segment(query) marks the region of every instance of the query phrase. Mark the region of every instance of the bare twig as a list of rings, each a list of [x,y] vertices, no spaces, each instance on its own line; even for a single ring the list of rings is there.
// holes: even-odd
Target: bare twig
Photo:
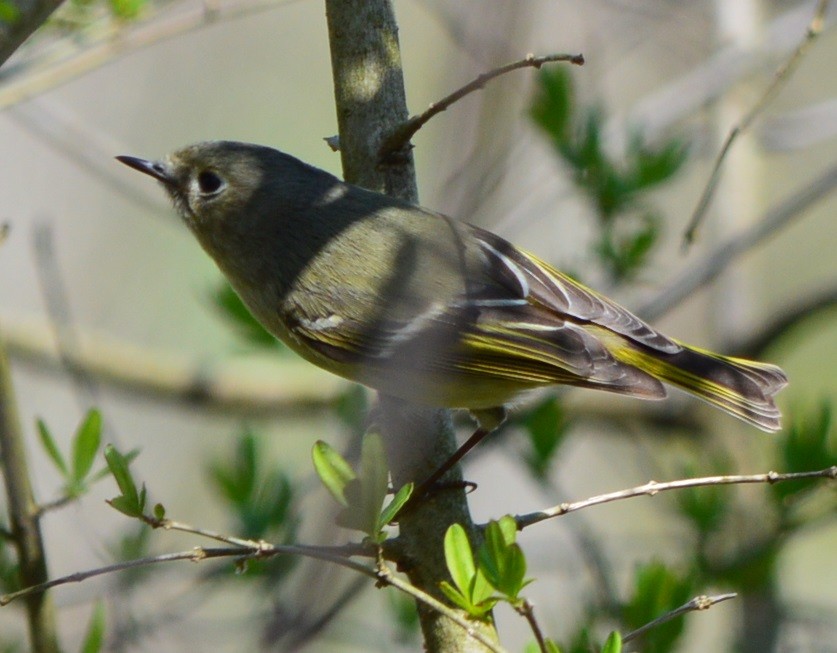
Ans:
[[[548,519],[560,516],[586,508],[610,502],[642,496],[653,496],[661,492],[672,490],[696,487],[721,485],[781,482],[814,478],[837,479],[837,465],[825,469],[805,472],[785,473],[770,472],[750,475],[725,475],[684,479],[668,482],[650,481],[644,485],[595,496],[575,502],[563,503],[541,511],[516,516],[515,519],[519,530]]]
[[[377,579],[375,572],[362,564],[348,559],[355,547],[331,547],[300,545],[274,545],[264,541],[247,547],[237,546],[213,548],[196,547],[188,551],[145,557],[75,573],[25,588],[19,591],[0,596],[0,607],[22,597],[39,594],[51,588],[66,584],[81,582],[90,578],[133,568],[181,560],[188,560],[198,562],[209,559],[232,557],[244,559],[267,558],[283,555],[298,555],[335,563]]]
[[[784,83],[788,80],[815,38],[821,33],[830,0],[819,0],[815,13],[809,25],[804,38],[786,62],[775,72],[773,80],[759,99],[747,114],[730,131],[716,159],[710,176],[684,234],[683,242],[684,248],[692,244],[698,229],[705,215],[720,178],[721,169],[728,153],[738,136],[747,130],[755,119],[773,99]]]
[[[526,619],[535,637],[540,653],[548,653],[548,651],[543,633],[534,615],[534,609],[532,604],[527,599],[523,599],[519,605],[515,606],[515,610]]]
[[[584,57],[580,54],[551,54],[537,57],[529,53],[525,58],[520,60],[494,69],[480,75],[470,82],[437,102],[431,104],[423,113],[411,117],[405,122],[398,126],[382,143],[379,150],[379,159],[384,160],[393,153],[397,152],[406,146],[415,133],[425,124],[436,115],[444,111],[456,102],[471,93],[481,89],[490,81],[500,76],[521,68],[530,67],[539,68],[546,63],[557,62],[567,62],[577,65],[584,65]]]
[[[684,614],[689,612],[706,610],[715,605],[721,602],[738,597],[736,593],[728,593],[726,594],[711,596],[703,595],[695,597],[685,604],[659,617],[622,637],[623,644],[628,642],[640,636],[646,632]]]
[[[38,595],[49,589],[67,584],[80,582],[95,577],[124,570],[161,563],[182,560],[190,560],[196,562],[206,559],[221,557],[240,556],[248,555],[239,548],[208,549],[200,547],[196,547],[189,551],[156,555],[118,563],[75,573],[60,577],[7,594],[0,596],[0,606],[4,606],[20,598],[32,595]]]
[[[345,557],[354,556],[375,557],[375,549],[362,544],[349,544],[337,546],[302,545],[273,545],[267,542],[240,538],[195,526],[179,521],[168,519],[158,519],[145,515],[140,519],[154,529],[172,530],[189,533],[248,550],[260,551],[272,554],[277,553],[300,553],[304,551],[303,555],[309,555],[313,553],[320,553]]]
[[[759,221],[723,243],[705,258],[691,267],[666,289],[642,307],[638,312],[644,319],[652,320],[658,317],[689,296],[697,289],[713,280],[731,263],[739,256],[767,238],[833,190],[837,185],[837,163],[819,177],[778,205],[770,209]]]

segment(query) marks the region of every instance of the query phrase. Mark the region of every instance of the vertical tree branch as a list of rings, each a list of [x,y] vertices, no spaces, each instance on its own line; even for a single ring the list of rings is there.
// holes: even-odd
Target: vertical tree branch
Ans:
[[[38,508],[35,502],[29,475],[8,360],[4,347],[0,340],[0,460],[7,498],[8,510],[12,539],[17,552],[20,582],[22,586],[33,586],[47,581],[47,570],[45,554],[39,523]],[[26,600],[31,649],[35,653],[58,653],[59,649],[55,624],[55,615],[50,593],[31,594]]]
[[[360,3],[349,0],[326,0],[326,5],[343,171],[347,181],[413,202],[418,199],[413,161],[408,144],[380,161],[378,154],[383,140],[408,118],[395,17],[389,0],[370,0]],[[457,449],[449,412],[416,407],[381,394],[378,422],[386,443],[394,484],[398,486],[408,481],[421,481],[442,464]],[[439,589],[439,582],[448,576],[443,554],[443,536],[449,525],[458,521],[472,536],[475,532],[463,490],[443,492],[399,517],[399,528],[405,554],[399,565],[409,575],[411,582],[425,592],[448,604]],[[418,607],[427,652],[486,651],[485,647],[449,619],[423,606]],[[473,626],[493,641],[497,639],[492,625],[475,622]],[[457,466],[448,477],[462,477]]]

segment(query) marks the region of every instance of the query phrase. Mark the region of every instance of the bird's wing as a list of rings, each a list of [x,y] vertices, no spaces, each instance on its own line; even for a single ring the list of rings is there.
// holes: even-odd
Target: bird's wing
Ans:
[[[613,332],[663,350],[666,346],[679,351],[679,346],[657,334],[633,315],[490,234],[474,230],[478,237],[471,260],[479,260],[480,274],[469,282],[467,291],[438,301],[429,296],[418,303],[420,309],[408,315],[374,305],[378,297],[359,298],[354,287],[352,301],[338,314],[313,315],[292,325],[294,333],[319,353],[342,364],[409,369],[434,375],[491,377],[527,386],[558,384],[586,385],[650,397],[664,397],[663,385],[645,373],[618,360],[610,350],[619,339]],[[346,297],[337,289],[329,289],[330,296]],[[370,324],[368,315],[382,316]],[[363,304],[366,310],[357,312],[357,305]]]
[[[596,325],[663,353],[676,353],[682,350],[682,346],[656,330],[626,309],[598,293],[584,286],[533,255],[516,248],[501,238],[489,232],[474,228],[475,234],[488,260],[487,268],[500,281],[511,278],[520,279],[524,294],[530,303],[538,305],[555,314],[579,323]]]

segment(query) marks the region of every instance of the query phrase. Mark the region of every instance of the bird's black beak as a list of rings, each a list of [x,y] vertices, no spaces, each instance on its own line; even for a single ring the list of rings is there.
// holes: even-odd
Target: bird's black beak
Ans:
[[[126,165],[150,176],[165,184],[172,185],[175,181],[168,169],[163,163],[147,160],[131,156],[123,156],[114,157],[119,161]]]

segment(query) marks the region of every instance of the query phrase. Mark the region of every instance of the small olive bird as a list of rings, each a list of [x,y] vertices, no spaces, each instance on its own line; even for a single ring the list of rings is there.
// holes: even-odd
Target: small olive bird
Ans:
[[[309,361],[336,374],[413,403],[471,410],[483,426],[462,449],[468,449],[503,419],[506,406],[525,391],[555,385],[579,386],[650,399],[666,397],[665,381],[765,431],[778,431],[780,414],[772,398],[788,381],[779,367],[706,352],[663,335],[625,309],[494,234],[423,208],[342,182],[334,176],[270,147],[218,140],[187,146],[156,162],[123,155],[116,159],[158,180],[173,201],[177,211],[259,322],[270,332]]]

